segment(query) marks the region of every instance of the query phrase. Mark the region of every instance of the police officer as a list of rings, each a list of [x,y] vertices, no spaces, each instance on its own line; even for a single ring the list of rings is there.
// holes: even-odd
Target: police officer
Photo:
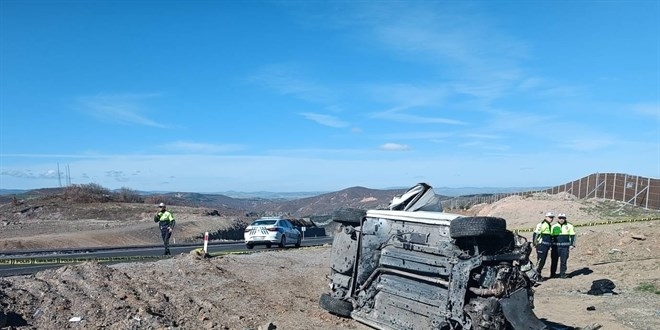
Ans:
[[[560,270],[559,277],[563,278],[567,278],[566,272],[567,268],[567,260],[569,256],[569,250],[575,247],[575,239],[576,237],[573,225],[567,221],[566,215],[562,213],[557,215],[558,222],[551,227],[551,232],[553,240],[553,252],[551,256],[551,268],[550,266],[551,277],[556,277],[557,264],[558,258],[560,262]]]
[[[173,229],[175,225],[175,218],[171,212],[166,210],[165,204],[161,202],[159,205],[160,210],[154,217],[154,222],[158,223],[161,232],[161,236],[163,240],[165,250],[164,255],[171,255],[169,248],[169,240],[172,234]]]
[[[547,258],[547,255],[552,245],[552,238],[551,231],[552,223],[554,219],[554,214],[551,212],[547,212],[543,221],[538,224],[534,230],[532,240],[537,252],[537,268],[536,270],[541,280],[543,279],[541,273]]]

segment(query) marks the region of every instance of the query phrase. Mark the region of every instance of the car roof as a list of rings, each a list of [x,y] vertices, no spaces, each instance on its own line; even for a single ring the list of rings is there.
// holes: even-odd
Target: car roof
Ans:
[[[280,216],[276,216],[278,217],[262,217],[258,219],[257,219],[254,221],[261,220],[281,220],[286,219]]]

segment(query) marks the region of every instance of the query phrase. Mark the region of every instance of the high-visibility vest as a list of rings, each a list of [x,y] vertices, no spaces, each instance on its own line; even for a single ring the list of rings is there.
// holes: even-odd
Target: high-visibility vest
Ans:
[[[533,241],[537,244],[541,244],[550,245],[552,242],[551,229],[551,225],[548,221],[544,220],[537,225],[534,231],[533,236]]]
[[[168,222],[170,223],[175,221],[175,219],[171,212],[167,211],[159,212],[156,217],[158,218],[159,222]]]
[[[575,239],[576,235],[572,224],[566,221],[563,224],[557,223],[551,226],[551,232],[555,245],[560,246],[571,246],[571,245],[575,246]]]

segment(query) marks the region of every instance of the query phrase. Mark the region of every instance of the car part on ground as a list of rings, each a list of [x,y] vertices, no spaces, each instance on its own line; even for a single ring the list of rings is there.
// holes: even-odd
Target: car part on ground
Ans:
[[[297,247],[300,247],[302,238],[301,232],[293,226],[290,220],[282,217],[264,217],[254,221],[244,229],[244,238],[247,249],[251,249],[258,245],[265,245],[268,249],[273,245],[283,248],[288,244],[293,244]]]
[[[330,292],[321,296],[319,302],[321,307],[336,315],[350,317],[378,329],[547,329],[533,313],[533,285],[538,277],[528,257],[533,248],[525,239],[506,230],[506,221],[500,218],[486,217],[466,217],[442,212],[386,210],[370,210],[359,224],[342,224],[335,234],[332,249],[329,279]]]

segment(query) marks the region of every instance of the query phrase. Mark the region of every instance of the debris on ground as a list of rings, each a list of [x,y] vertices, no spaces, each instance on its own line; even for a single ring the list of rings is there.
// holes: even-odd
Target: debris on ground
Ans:
[[[592,295],[617,294],[616,293],[612,291],[616,286],[615,285],[611,280],[607,279],[600,279],[592,282],[592,284],[591,289],[586,293]]]

